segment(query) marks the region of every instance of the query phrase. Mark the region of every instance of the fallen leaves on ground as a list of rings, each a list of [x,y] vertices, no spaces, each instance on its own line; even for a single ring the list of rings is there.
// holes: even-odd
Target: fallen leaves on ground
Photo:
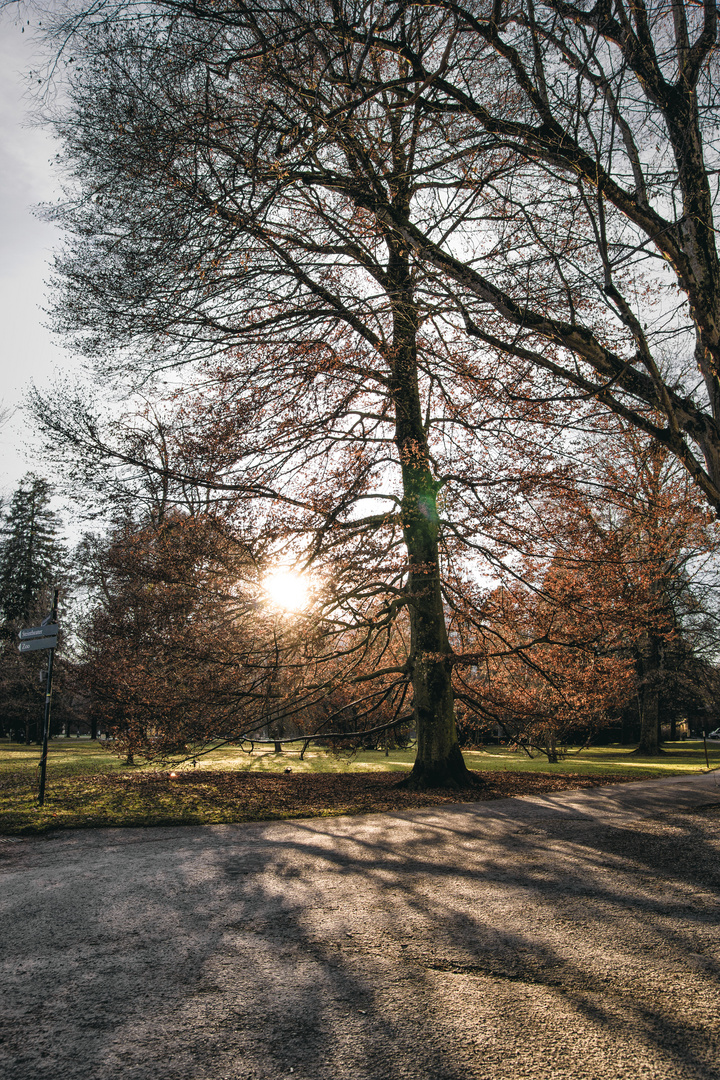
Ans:
[[[45,807],[37,808],[35,792],[25,783],[18,787],[6,782],[0,821],[0,831],[7,833],[29,833],[61,828],[186,824],[211,824],[410,809],[420,807],[540,794],[628,781],[627,775],[582,775],[570,773],[475,771],[478,786],[463,790],[431,789],[419,793],[397,787],[402,775],[396,772],[351,774],[347,773],[308,773],[282,774],[199,770],[178,772],[172,778],[168,772],[121,773],[59,778],[49,789]]]

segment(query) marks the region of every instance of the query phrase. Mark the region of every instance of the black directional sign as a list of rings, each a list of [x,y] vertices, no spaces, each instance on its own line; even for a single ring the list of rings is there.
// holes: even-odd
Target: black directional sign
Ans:
[[[58,637],[58,623],[47,621],[38,626],[21,630],[19,634],[20,641],[19,650],[22,653],[39,650],[56,648]]]
[[[53,649],[57,647],[58,636],[48,637],[50,636],[27,641],[23,641],[19,644],[18,648],[21,653],[45,649]]]
[[[53,636],[57,638],[58,632],[58,623],[45,623],[38,626],[19,631],[19,637],[21,641]]]

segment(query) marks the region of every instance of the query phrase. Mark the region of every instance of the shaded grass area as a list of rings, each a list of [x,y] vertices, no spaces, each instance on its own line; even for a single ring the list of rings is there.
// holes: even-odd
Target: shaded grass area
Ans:
[[[335,755],[316,748],[299,760],[300,744],[279,755],[262,747],[250,755],[234,747],[220,747],[191,764],[175,767],[176,776],[149,764],[129,769],[104,746],[85,740],[56,740],[51,745],[48,762],[48,785],[45,807],[37,807],[39,747],[0,743],[0,834],[38,833],[57,828],[186,824],[212,824],[401,809],[560,790],[662,775],[692,774],[706,768],[702,742],[672,743],[663,758],[641,758],[625,747],[592,748],[554,764],[497,746],[466,753],[467,766],[479,775],[483,786],[466,792],[431,791],[417,792],[397,791],[398,772],[406,772],[412,765],[414,751],[364,752],[354,755]],[[710,767],[720,767],[720,744],[709,744]]]
[[[483,800],[593,786],[629,778],[621,776],[596,776],[500,771],[477,774],[483,786],[465,791],[430,790],[421,793],[397,790],[397,776],[390,772],[273,774],[268,772],[197,770],[172,775],[167,772],[108,773],[57,778],[43,808],[37,807],[35,792],[9,774],[0,778],[0,831],[11,836],[65,828],[113,826],[150,826],[184,824],[215,824],[409,809],[417,807]]]

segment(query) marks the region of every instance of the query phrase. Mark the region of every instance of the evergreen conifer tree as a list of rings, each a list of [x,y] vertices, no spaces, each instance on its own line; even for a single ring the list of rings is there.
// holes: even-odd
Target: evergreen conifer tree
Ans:
[[[48,614],[52,600],[52,590],[63,574],[65,555],[59,536],[60,523],[50,507],[51,489],[48,481],[29,473],[20,481],[0,524],[0,731],[14,739],[29,742],[40,737],[43,691],[40,669],[47,653],[20,654],[17,649],[18,630],[40,620]]]
[[[49,590],[55,585],[64,561],[63,548],[58,539],[59,523],[56,515],[50,508],[51,490],[47,480],[28,473],[21,481],[12,497],[0,531],[0,611],[5,636],[14,633],[16,623],[25,622],[46,612]]]

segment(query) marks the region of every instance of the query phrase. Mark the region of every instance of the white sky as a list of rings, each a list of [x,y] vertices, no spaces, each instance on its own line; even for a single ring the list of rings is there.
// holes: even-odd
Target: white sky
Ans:
[[[13,10],[0,13],[0,398],[5,406],[18,407],[31,381],[44,385],[59,371],[75,364],[43,325],[45,317],[41,309],[46,303],[46,282],[51,251],[60,242],[57,229],[38,220],[31,211],[35,204],[56,199],[58,195],[50,161],[56,151],[50,134],[27,125],[30,104],[26,74],[38,64],[29,27],[24,34]],[[26,417],[19,410],[0,432],[0,496],[4,500],[28,469],[47,475],[41,459],[32,454],[26,445],[32,436]]]

